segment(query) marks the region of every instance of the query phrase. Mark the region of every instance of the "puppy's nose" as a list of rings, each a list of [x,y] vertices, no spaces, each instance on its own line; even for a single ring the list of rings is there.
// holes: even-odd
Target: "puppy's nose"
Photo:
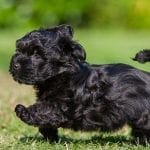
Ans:
[[[15,70],[19,70],[21,67],[22,66],[18,63],[15,63],[17,64],[13,64],[15,65],[13,66]]]

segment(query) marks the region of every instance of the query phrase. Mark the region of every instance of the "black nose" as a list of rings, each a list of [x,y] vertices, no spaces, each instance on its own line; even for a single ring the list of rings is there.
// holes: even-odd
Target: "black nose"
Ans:
[[[19,63],[15,63],[17,64],[14,64],[13,68],[16,70],[18,70],[22,67],[21,66]]]

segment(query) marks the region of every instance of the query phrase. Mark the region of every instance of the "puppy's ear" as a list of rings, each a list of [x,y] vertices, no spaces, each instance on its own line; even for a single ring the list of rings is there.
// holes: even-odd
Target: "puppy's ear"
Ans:
[[[56,28],[59,33],[61,37],[65,37],[72,38],[73,36],[73,28],[69,25],[64,24],[62,25],[56,27]]]
[[[84,48],[78,43],[69,39],[70,38],[60,38],[59,42],[58,42],[60,46],[63,50],[65,52],[69,55],[76,59],[80,60],[81,61],[85,61],[86,57],[86,54]]]
[[[86,57],[86,54],[84,48],[79,44],[75,42],[73,42],[71,46],[72,50],[72,56],[77,59],[81,61],[85,61]]]

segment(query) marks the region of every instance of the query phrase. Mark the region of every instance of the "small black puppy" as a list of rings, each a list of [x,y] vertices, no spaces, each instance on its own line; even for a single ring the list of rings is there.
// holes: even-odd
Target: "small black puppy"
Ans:
[[[13,56],[10,65],[10,72],[15,80],[21,83],[33,85],[37,93],[37,98],[36,103],[28,107],[26,107],[20,104],[16,106],[15,111],[17,116],[25,123],[38,127],[41,134],[47,139],[54,141],[58,141],[58,135],[57,130],[59,127],[68,128],[75,130],[94,131],[92,130],[105,131],[113,131],[120,128],[125,124],[132,126],[132,135],[142,143],[150,142],[150,74],[146,72],[136,69],[128,65],[124,64],[91,65],[86,62],[86,54],[82,46],[78,43],[72,40],[73,34],[73,29],[68,25],[61,25],[53,28],[34,30],[23,37],[16,42],[16,52]]]

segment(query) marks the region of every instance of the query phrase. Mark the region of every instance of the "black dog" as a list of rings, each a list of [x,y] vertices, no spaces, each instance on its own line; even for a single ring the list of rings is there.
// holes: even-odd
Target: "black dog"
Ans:
[[[88,64],[85,60],[86,58],[86,54],[82,46],[78,43],[72,40],[73,34],[72,28],[68,25],[62,25],[53,28],[36,30],[29,33],[16,42],[16,52],[11,61],[10,67],[10,71],[14,79],[20,83],[34,85],[37,92],[37,99],[36,103],[28,107],[18,104],[15,109],[16,114],[21,120],[30,125],[38,127],[41,134],[47,139],[53,141],[57,141],[58,139],[57,129],[60,127],[65,128],[69,128],[75,130],[79,130],[90,131],[94,130],[107,131],[113,131],[120,128],[125,124],[132,126],[132,135],[142,143],[150,142],[150,74],[139,70],[125,64],[92,65]]]

